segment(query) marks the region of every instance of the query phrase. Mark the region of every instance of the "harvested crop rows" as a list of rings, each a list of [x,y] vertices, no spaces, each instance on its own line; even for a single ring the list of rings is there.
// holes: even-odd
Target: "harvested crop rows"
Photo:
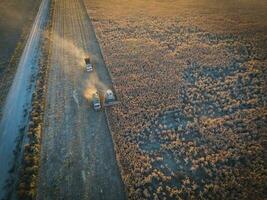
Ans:
[[[45,127],[42,140],[42,153],[40,177],[38,193],[38,199],[104,199],[108,198],[115,199],[124,199],[124,191],[114,154],[112,141],[107,125],[104,111],[98,112],[93,111],[90,103],[84,96],[84,92],[91,83],[90,80],[98,78],[106,85],[110,85],[111,83],[88,17],[84,9],[82,0],[55,0],[52,39],[52,49],[51,64],[48,85],[47,103],[45,115]],[[89,76],[85,71],[83,67],[84,57],[88,52],[92,57],[92,61],[95,65],[96,71]]]
[[[114,86],[121,101],[120,105],[114,107],[108,112],[116,151],[124,182],[127,188],[129,199],[251,199],[263,199],[266,191],[266,163],[265,154],[267,118],[266,102],[267,58],[267,36],[266,12],[267,4],[260,1],[251,2],[243,1],[238,4],[234,2],[194,1],[166,1],[162,2],[151,0],[124,1],[113,0],[93,2],[86,1],[87,8],[102,46],[106,63],[112,74]]]

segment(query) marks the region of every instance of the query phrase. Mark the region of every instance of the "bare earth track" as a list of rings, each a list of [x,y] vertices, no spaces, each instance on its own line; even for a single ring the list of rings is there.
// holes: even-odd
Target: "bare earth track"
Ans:
[[[91,104],[83,95],[89,79],[93,80],[98,79],[107,87],[111,87],[111,81],[103,60],[99,46],[91,23],[83,4],[82,0],[55,0],[52,34],[52,47],[51,64],[48,83],[48,88],[46,112],[45,117],[45,126],[42,141],[41,166],[38,193],[38,199],[125,199],[124,190],[114,153],[112,140],[109,131],[104,111],[96,112],[92,109]],[[90,76],[84,70],[81,64],[86,53],[88,53],[92,56],[92,61],[96,69]],[[76,98],[72,97],[77,93]]]

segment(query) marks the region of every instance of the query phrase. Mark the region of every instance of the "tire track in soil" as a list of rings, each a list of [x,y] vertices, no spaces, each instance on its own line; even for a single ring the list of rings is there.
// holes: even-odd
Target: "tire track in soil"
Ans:
[[[75,59],[68,50],[63,48],[65,40],[71,41],[77,47],[93,55],[92,61],[97,69],[92,75],[99,78],[106,84],[110,86],[111,82],[106,68],[89,18],[81,0],[55,0],[55,13],[53,21],[53,33],[59,35],[61,39],[52,45],[52,53],[50,73],[48,84],[47,109],[45,116],[45,125],[42,142],[42,154],[39,186],[37,199],[125,199],[124,188],[117,165],[111,137],[108,128],[104,111],[96,112],[92,109],[91,104],[82,95],[85,83],[89,77],[80,66],[80,60]],[[77,90],[80,106],[78,107],[72,96],[73,90]],[[53,40],[58,39],[54,35]]]

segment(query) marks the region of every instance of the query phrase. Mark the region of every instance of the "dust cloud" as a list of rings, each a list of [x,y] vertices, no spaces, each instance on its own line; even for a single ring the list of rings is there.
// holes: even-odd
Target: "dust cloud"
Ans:
[[[52,36],[52,40],[54,45],[58,48],[63,51],[65,55],[72,57],[73,57],[73,59],[72,61],[80,67],[84,67],[84,58],[89,56],[83,49],[76,46],[71,40],[64,38],[63,38],[56,33],[55,32]],[[64,64],[64,62],[63,58],[58,58],[62,60],[59,62]]]
[[[91,100],[94,93],[98,92],[100,94],[104,94],[108,88],[98,77],[96,73],[93,73],[89,75],[87,81],[85,83],[84,87],[83,94],[86,99]]]
[[[84,97],[88,100],[91,100],[94,93],[96,93],[96,91],[97,91],[95,87],[89,85],[86,89],[85,87],[84,93]]]
[[[68,57],[72,57],[71,61],[73,66],[78,67],[76,70],[83,70],[85,74],[85,63],[84,58],[88,57],[92,60],[97,61],[98,58],[95,55],[85,52],[84,49],[80,48],[76,45],[70,39],[62,38],[59,34],[55,33],[51,36],[51,37],[53,44],[57,49],[58,47],[59,51],[63,51],[65,56],[61,57],[58,57],[60,66],[64,66],[70,63],[66,63],[66,60],[70,60],[65,58]],[[105,92],[108,88],[99,78],[95,70],[97,66],[93,64],[94,71],[88,73],[88,77],[86,78],[82,84],[82,88],[78,89],[81,93],[87,100],[91,100],[94,93],[98,92],[100,95],[105,93]],[[72,74],[68,74],[66,75],[70,75]],[[63,72],[67,73],[66,71]]]

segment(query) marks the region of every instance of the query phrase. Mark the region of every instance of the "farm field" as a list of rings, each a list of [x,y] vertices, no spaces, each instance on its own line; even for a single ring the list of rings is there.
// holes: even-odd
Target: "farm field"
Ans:
[[[28,115],[31,109],[31,97],[34,92],[36,76],[38,69],[39,58],[43,52],[41,47],[43,39],[43,31],[46,25],[46,21],[48,17],[49,1],[44,0],[41,4],[38,12],[32,25],[28,38],[25,42],[25,48],[21,46],[18,54],[17,47],[15,52],[16,56],[20,55],[13,63],[17,69],[6,99],[2,115],[0,119],[0,169],[1,173],[0,180],[0,199],[13,199],[16,193],[16,186],[18,178],[17,176],[20,172],[21,156],[23,152],[24,141],[29,120],[28,119]],[[1,86],[5,86],[6,82],[3,79]],[[7,77],[8,77],[8,74],[3,74]],[[12,58],[13,61],[14,56]]]
[[[16,71],[19,58],[23,49],[25,45],[25,41],[30,31],[31,25],[37,13],[40,4],[40,0],[1,0],[0,3],[0,66],[0,82],[1,80],[0,89],[0,117],[1,115],[2,108],[13,79]]]
[[[136,0],[132,1],[120,0],[44,0],[33,1],[1,0],[0,5],[0,195],[0,200],[34,199],[43,200],[63,199],[70,200],[106,199],[115,200],[127,199],[131,200],[224,199],[267,199],[267,165],[266,161],[267,127],[267,2],[260,0],[164,0]],[[100,97],[100,109],[96,110],[93,103],[96,91]],[[110,88],[115,94],[108,107],[108,92]],[[90,61],[91,71],[85,61]]]
[[[89,19],[82,0],[55,0],[53,6],[53,10],[51,41],[51,54],[48,79],[45,115],[44,116],[44,129],[42,134],[41,153],[41,161],[37,193],[37,199],[86,199],[111,199],[118,200],[125,199],[124,188],[120,175],[116,160],[111,136],[109,132],[108,126],[104,109],[97,112],[92,108],[91,95],[97,89],[106,89],[113,86],[101,54],[90,19]],[[90,56],[94,68],[93,72],[88,73],[85,69],[84,57]]]
[[[108,116],[112,129],[112,135],[119,166],[129,199],[266,199],[266,142],[267,112],[266,102],[267,60],[267,2],[258,0],[254,1],[244,0],[239,1],[185,0],[169,1],[143,0],[129,1],[109,0],[95,1],[85,0],[85,4],[103,51],[106,64],[111,73],[114,86],[121,103],[108,110]]]

